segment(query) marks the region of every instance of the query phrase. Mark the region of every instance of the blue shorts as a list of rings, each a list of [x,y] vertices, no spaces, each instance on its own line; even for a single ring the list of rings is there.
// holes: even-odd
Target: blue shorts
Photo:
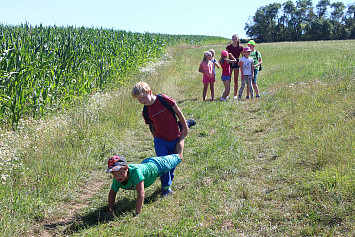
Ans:
[[[253,84],[256,84],[257,82],[258,71],[260,71],[258,69],[254,69],[254,79],[252,81]]]
[[[155,137],[154,140],[154,144],[157,157],[161,157],[166,156],[171,154],[175,154],[175,147],[177,142],[179,138],[177,138],[174,140],[169,142],[159,138]],[[165,172],[167,170],[163,170],[159,175],[161,180],[161,184],[162,188],[167,186],[171,186],[174,176],[174,172],[175,168],[173,168]]]
[[[173,155],[169,155],[158,157],[154,157],[148,158],[142,161],[141,163],[147,163],[151,162],[155,164],[157,166],[159,174],[158,177],[162,176],[162,175],[167,173],[171,170],[175,168],[181,161],[181,158],[176,154],[171,154]]]
[[[231,80],[231,77],[229,76],[221,76],[222,81]]]

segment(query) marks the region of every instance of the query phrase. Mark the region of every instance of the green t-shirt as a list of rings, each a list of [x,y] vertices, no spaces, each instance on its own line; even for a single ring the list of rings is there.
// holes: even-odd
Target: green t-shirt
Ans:
[[[127,184],[123,185],[123,184],[114,179],[111,187],[115,193],[116,192],[121,188],[124,189],[132,190],[136,189],[136,185],[143,180],[144,180],[144,188],[146,188],[153,184],[158,176],[158,170],[157,166],[153,163],[145,163],[143,164],[130,164],[128,165],[129,171],[129,178]]]
[[[256,52],[258,52],[258,58],[262,57],[260,52],[256,50],[252,51],[254,52],[250,52],[250,56],[254,61],[254,65],[258,64],[259,62],[256,56]],[[259,66],[256,68],[255,69],[259,70],[259,67],[261,66]]]

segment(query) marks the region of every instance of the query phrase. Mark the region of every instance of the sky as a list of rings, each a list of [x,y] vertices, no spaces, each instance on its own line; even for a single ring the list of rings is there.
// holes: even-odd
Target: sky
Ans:
[[[268,1],[264,0],[252,1],[238,1],[234,0],[230,1],[204,0],[0,0],[0,24],[18,25],[27,22],[31,25],[46,25],[86,27],[92,27],[141,32],[173,34],[202,35],[220,36],[230,38],[234,34],[238,34],[240,38],[248,38],[244,29],[246,24],[260,7],[276,2],[283,3],[288,0],[278,0]],[[351,3],[355,3],[355,0],[343,0],[346,6]],[[314,6],[319,0],[313,0]]]

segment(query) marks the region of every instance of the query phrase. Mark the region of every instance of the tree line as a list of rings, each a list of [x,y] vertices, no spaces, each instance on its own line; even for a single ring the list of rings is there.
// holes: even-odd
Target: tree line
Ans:
[[[290,0],[282,4],[278,3],[274,3],[258,8],[255,14],[245,26],[246,34],[259,42],[297,41],[330,40],[334,40],[355,39],[355,3],[350,4],[346,7],[343,2],[338,2],[330,3],[330,0],[320,0],[314,9],[312,0],[297,0],[295,4]]]

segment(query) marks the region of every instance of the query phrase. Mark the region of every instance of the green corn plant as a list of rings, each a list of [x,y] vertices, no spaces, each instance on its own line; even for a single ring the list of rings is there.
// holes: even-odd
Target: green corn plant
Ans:
[[[31,26],[26,23],[18,26],[4,25],[0,24],[0,120],[4,124],[13,124],[13,129],[22,117],[40,117],[57,110],[71,105],[76,99],[96,91],[102,90],[108,87],[122,85],[129,79],[131,74],[135,72],[150,61],[160,57],[169,46],[182,43],[189,44],[198,44],[224,42],[224,38],[218,37],[138,33],[109,29],[98,28],[43,26]]]

